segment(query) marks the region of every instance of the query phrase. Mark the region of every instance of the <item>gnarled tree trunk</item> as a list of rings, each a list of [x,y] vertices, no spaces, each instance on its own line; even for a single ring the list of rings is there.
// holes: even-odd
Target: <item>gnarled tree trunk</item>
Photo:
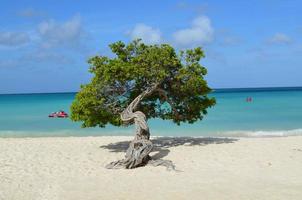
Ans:
[[[105,167],[111,169],[121,168],[125,168],[129,169],[138,167],[146,165],[151,158],[150,158],[149,154],[152,150],[153,146],[152,142],[150,140],[150,134],[148,125],[146,121],[146,117],[144,113],[140,111],[136,111],[137,107],[144,97],[152,93],[158,85],[155,85],[145,91],[134,99],[129,105],[121,114],[121,120],[125,123],[134,123],[136,127],[136,131],[134,140],[130,144],[125,157],[123,160],[116,161],[111,163]]]

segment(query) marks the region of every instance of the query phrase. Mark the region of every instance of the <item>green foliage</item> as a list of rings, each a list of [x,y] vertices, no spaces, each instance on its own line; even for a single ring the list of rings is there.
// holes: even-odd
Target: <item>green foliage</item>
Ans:
[[[155,84],[159,84],[158,89],[148,96],[143,99],[138,109],[145,113],[148,118],[161,118],[167,120],[172,120],[176,123],[185,122],[192,123],[203,118],[207,112],[207,108],[215,105],[215,99],[207,96],[211,91],[203,77],[208,72],[200,63],[201,58],[203,58],[204,54],[201,48],[197,48],[176,53],[173,47],[167,44],[155,45],[148,45],[144,44],[139,40],[135,40],[127,45],[120,41],[110,45],[111,50],[116,56],[112,58],[104,56],[96,56],[89,59],[90,68],[90,72],[94,75],[90,83],[82,86],[71,107],[71,119],[75,121],[83,121],[83,127],[99,126],[102,127],[109,123],[117,126],[121,125],[119,113],[129,105],[132,100],[148,88]]]

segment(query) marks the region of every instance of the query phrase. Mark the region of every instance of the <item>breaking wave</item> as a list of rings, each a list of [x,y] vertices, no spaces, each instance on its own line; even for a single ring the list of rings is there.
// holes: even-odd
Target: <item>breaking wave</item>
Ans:
[[[298,136],[302,136],[302,129],[285,130],[259,131],[249,131],[245,130],[229,131],[224,131],[210,132],[195,130],[187,130],[181,129],[177,131],[155,130],[151,131],[151,136],[155,136],[184,137],[279,137]],[[46,131],[21,131],[17,130],[12,131],[8,130],[0,130],[0,137],[4,138],[25,137],[73,137],[98,136],[134,136],[134,130],[130,129],[121,129],[117,130],[113,129],[109,130],[104,129],[84,130],[86,129],[76,130],[66,130]]]
[[[284,130],[266,131],[230,131],[220,132],[214,135],[216,135],[216,136],[235,137],[278,137],[297,136],[302,136],[302,129],[295,129],[293,130]]]

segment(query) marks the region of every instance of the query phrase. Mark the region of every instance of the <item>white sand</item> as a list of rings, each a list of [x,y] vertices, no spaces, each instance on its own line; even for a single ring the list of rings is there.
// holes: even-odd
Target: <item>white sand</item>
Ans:
[[[131,170],[110,170],[103,168],[107,163],[121,158],[125,155],[122,151],[125,144],[121,145],[111,145],[111,150],[100,146],[132,139],[128,137],[72,137],[68,138],[38,138],[0,139],[0,199],[7,200],[17,199],[22,200],[50,200],[54,199],[67,200],[75,200],[134,199],[200,199],[221,200],[225,199],[232,200],[259,200],[263,199],[270,200],[280,199],[285,200],[302,199],[302,137],[264,138],[242,138],[232,143],[226,143],[216,140],[198,139],[192,140],[183,145],[183,139],[175,139],[170,142],[157,140],[158,151],[151,153],[157,158],[172,160],[180,172],[168,171],[163,167],[156,167],[148,166]]]

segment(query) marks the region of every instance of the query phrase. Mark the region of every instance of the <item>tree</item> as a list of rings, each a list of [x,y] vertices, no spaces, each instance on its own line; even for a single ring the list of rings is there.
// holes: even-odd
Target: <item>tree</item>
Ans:
[[[150,159],[149,153],[151,152],[153,146],[150,140],[150,133],[147,120],[151,118],[160,118],[164,120],[171,120],[179,125],[183,122],[192,123],[202,119],[207,113],[207,109],[215,104],[215,99],[207,96],[211,91],[203,77],[207,74],[206,68],[201,65],[200,61],[204,56],[202,49],[198,48],[178,52],[177,54],[173,47],[167,44],[155,45],[147,45],[138,40],[134,40],[127,45],[120,41],[109,45],[115,57],[111,58],[104,56],[96,56],[89,59],[90,69],[89,71],[94,75],[90,83],[82,86],[71,106],[71,119],[74,121],[82,121],[82,127],[105,127],[108,123],[117,126],[135,124],[136,128],[135,138],[130,144],[126,154],[125,159],[109,164],[108,168],[133,168],[147,164]]]

